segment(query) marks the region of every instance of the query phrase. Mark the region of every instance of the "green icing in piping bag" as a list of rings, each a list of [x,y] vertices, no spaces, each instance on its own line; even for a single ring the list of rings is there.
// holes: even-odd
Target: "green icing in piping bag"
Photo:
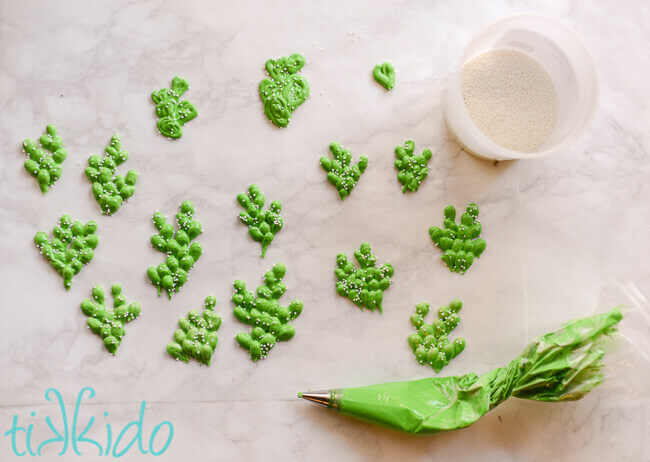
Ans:
[[[333,158],[322,156],[320,159],[320,165],[327,173],[327,179],[337,190],[342,201],[349,195],[368,165],[368,159],[364,156],[360,156],[357,165],[351,165],[352,157],[350,150],[342,147],[338,143],[332,142],[330,145],[330,150]]]
[[[307,80],[302,76],[297,74],[304,66],[306,62],[304,56],[297,52],[288,57],[283,57],[276,60],[270,59],[266,61],[265,68],[271,78],[265,78],[260,82],[259,90],[265,113],[270,121],[279,127],[286,127],[289,123],[292,112],[308,98],[310,90]]]
[[[179,327],[174,334],[174,341],[167,344],[167,351],[169,355],[178,360],[188,363],[189,359],[193,357],[198,360],[200,364],[210,366],[212,356],[216,348],[218,340],[217,335],[217,331],[221,324],[222,319],[213,312],[216,305],[216,298],[213,296],[207,296],[204,302],[204,309],[201,315],[195,310],[189,311],[186,318],[179,319]]]
[[[57,130],[54,125],[50,124],[46,128],[46,133],[40,137],[39,142],[44,149],[38,148],[36,142],[30,139],[25,139],[23,143],[23,150],[28,157],[24,164],[25,169],[33,176],[35,177],[43,194],[47,193],[50,188],[60,177],[62,173],[62,166],[63,162],[67,156],[67,152],[63,147],[63,139],[57,135]],[[51,154],[44,152],[48,150]]]
[[[385,62],[374,66],[373,71],[373,76],[376,82],[383,86],[386,90],[390,90],[394,87],[395,83],[395,71],[393,65],[389,62]]]
[[[151,97],[156,106],[155,111],[159,119],[157,123],[157,127],[160,133],[171,139],[177,139],[181,137],[183,133],[182,126],[197,116],[198,112],[192,103],[186,100],[181,100],[181,96],[189,89],[189,85],[188,81],[179,77],[173,77],[171,90],[166,88],[152,92]]]

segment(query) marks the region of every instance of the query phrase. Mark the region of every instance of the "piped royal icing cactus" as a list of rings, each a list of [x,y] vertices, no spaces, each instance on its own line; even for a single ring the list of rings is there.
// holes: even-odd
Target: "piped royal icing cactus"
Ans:
[[[125,334],[125,325],[138,317],[142,307],[137,303],[127,304],[124,296],[122,293],[122,287],[118,284],[111,285],[111,292],[113,299],[113,309],[108,309],[106,305],[105,292],[102,286],[97,284],[92,290],[92,299],[84,300],[81,304],[81,310],[88,317],[87,324],[91,331],[102,338],[106,349],[111,353],[115,354]]]
[[[257,185],[251,184],[247,193],[239,193],[236,199],[245,210],[238,215],[241,222],[249,227],[249,233],[252,239],[262,244],[262,258],[264,258],[268,247],[271,243],[276,233],[282,229],[284,223],[283,219],[280,215],[282,204],[278,201],[271,202],[269,209],[265,210],[262,209],[265,203],[265,197]]]
[[[395,71],[393,65],[389,62],[385,62],[374,66],[373,71],[373,77],[377,83],[383,86],[386,90],[390,90],[394,87],[395,83]]]
[[[174,334],[174,341],[167,344],[167,351],[169,355],[178,360],[188,363],[190,358],[194,358],[204,365],[210,366],[212,356],[216,348],[218,340],[217,336],[217,332],[221,324],[222,319],[213,312],[216,305],[216,298],[213,296],[207,296],[204,302],[204,309],[201,315],[195,310],[189,311],[186,318],[180,318],[179,323],[179,327]]]
[[[292,112],[308,98],[310,89],[308,83],[304,77],[296,74],[305,66],[305,57],[297,52],[288,57],[283,57],[276,60],[270,59],[266,61],[265,68],[271,78],[265,78],[260,82],[259,90],[266,115],[270,121],[279,127],[286,127],[289,123]]]
[[[176,215],[178,229],[174,233],[174,227],[166,222],[166,218],[158,212],[154,213],[153,220],[154,225],[159,232],[151,237],[151,243],[153,247],[167,255],[165,262],[155,267],[148,268],[147,274],[152,283],[157,287],[160,296],[162,289],[166,290],[170,300],[172,295],[180,290],[187,280],[190,270],[202,254],[202,246],[197,242],[191,242],[202,233],[201,223],[193,219],[194,213],[194,207],[191,202],[186,201],[181,204],[180,210]]]
[[[329,146],[333,159],[324,155],[320,159],[320,165],[327,173],[327,179],[337,190],[342,201],[349,195],[368,165],[368,159],[364,156],[360,156],[357,165],[351,165],[352,157],[350,150],[346,148],[341,147],[338,143],[332,142]]]
[[[337,266],[335,273],[338,280],[336,287],[337,293],[348,298],[360,307],[364,307],[372,311],[378,309],[382,313],[383,292],[388,289],[391,283],[394,270],[391,264],[387,262],[379,268],[376,267],[377,258],[371,252],[370,243],[363,242],[358,250],[353,253],[361,268],[355,270],[353,263],[349,261],[346,255],[342,253],[337,254]]]
[[[438,318],[429,325],[423,320],[429,312],[429,303],[421,303],[416,306],[416,313],[410,316],[411,322],[417,331],[409,335],[408,342],[420,364],[428,363],[437,373],[453,359],[464,350],[466,344],[465,339],[458,337],[451,343],[447,335],[460,324],[459,312],[463,303],[459,300],[453,300],[448,307],[443,306],[438,309]]]
[[[398,181],[403,185],[402,192],[404,193],[408,190],[415,192],[417,191],[421,183],[428,176],[428,164],[432,156],[431,150],[427,148],[419,155],[414,155],[415,144],[413,140],[406,140],[404,146],[396,146],[395,151],[396,159],[394,163],[395,167],[398,171]]]
[[[63,162],[67,156],[67,152],[63,147],[63,139],[57,135],[57,130],[54,125],[50,124],[46,128],[46,134],[42,135],[39,140],[41,145],[44,149],[38,148],[36,142],[30,139],[25,139],[23,143],[23,150],[28,157],[24,164],[25,169],[33,176],[35,177],[43,194],[47,193],[50,188],[60,177],[62,173],[62,166]],[[51,152],[46,154],[45,150]]]
[[[85,225],[78,221],[73,221],[69,215],[65,214],[59,218],[59,223],[53,230],[53,238],[49,239],[47,233],[40,231],[34,237],[34,241],[41,254],[49,261],[51,265],[63,278],[64,286],[66,290],[70,289],[73,278],[83,267],[93,259],[94,255],[93,250],[98,246],[98,238],[96,234],[97,222],[89,221]]]
[[[135,187],[138,177],[138,173],[134,170],[129,170],[125,176],[116,173],[116,168],[128,159],[128,153],[121,149],[121,143],[118,136],[114,135],[105,150],[105,155],[103,159],[97,155],[91,156],[88,160],[88,166],[85,170],[85,175],[92,183],[92,190],[95,198],[100,207],[103,214],[111,215],[119,209],[123,202],[132,197],[135,192]]]
[[[234,281],[234,294],[232,299],[235,306],[233,315],[240,321],[253,327],[250,333],[238,333],[236,339],[240,346],[248,350],[252,360],[257,361],[261,358],[266,358],[273,346],[279,341],[289,341],[295,334],[295,328],[288,323],[298,317],[303,309],[303,303],[299,300],[292,301],[288,307],[280,306],[279,300],[287,290],[282,280],[286,273],[286,266],[279,263],[264,274],[264,285],[257,288],[256,296],[246,289],[245,281],[239,280]]]
[[[189,85],[188,81],[179,77],[174,77],[172,81],[171,89],[164,88],[157,91],[152,92],[151,97],[156,106],[155,111],[159,119],[157,123],[157,127],[160,133],[165,136],[172,139],[177,139],[181,137],[183,133],[182,126],[196,117],[198,113],[194,105],[186,100],[181,100],[181,96],[189,89]]]
[[[444,208],[444,230],[439,227],[430,227],[429,232],[432,242],[444,252],[441,258],[447,265],[451,271],[463,274],[471,266],[475,259],[480,257],[486,247],[486,242],[479,237],[482,230],[481,223],[478,219],[479,209],[476,204],[470,203],[461,217],[461,224],[455,224],[456,210],[451,204]]]

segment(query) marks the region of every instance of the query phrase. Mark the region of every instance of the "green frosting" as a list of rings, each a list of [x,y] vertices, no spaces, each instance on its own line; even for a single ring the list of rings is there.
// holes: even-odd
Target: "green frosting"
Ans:
[[[320,157],[320,165],[327,173],[327,179],[337,190],[342,201],[349,195],[359,179],[361,175],[365,170],[368,164],[368,159],[364,156],[360,156],[357,165],[351,165],[352,157],[350,150],[342,147],[338,143],[332,142],[329,147],[334,159],[324,156]]]
[[[373,69],[373,76],[375,80],[387,90],[391,90],[395,84],[395,71],[393,65],[389,62],[385,62],[382,64],[377,64]]]
[[[132,303],[128,305],[122,292],[122,287],[118,284],[111,285],[111,292],[113,299],[113,309],[107,309],[105,302],[105,291],[101,285],[95,286],[92,290],[92,300],[88,299],[81,302],[81,310],[88,317],[87,324],[91,331],[103,339],[104,345],[110,353],[115,354],[125,334],[125,325],[138,317],[141,311],[141,306],[137,303]]]
[[[410,316],[411,322],[418,331],[408,336],[408,342],[420,364],[428,363],[437,373],[453,359],[464,350],[466,342],[463,338],[457,338],[451,343],[447,335],[457,327],[460,321],[459,312],[462,307],[462,301],[455,300],[450,303],[449,307],[443,306],[438,309],[438,319],[428,325],[424,320],[429,311],[430,304],[424,303],[416,304],[416,313]]]
[[[476,204],[470,203],[461,217],[460,224],[455,223],[456,211],[450,204],[444,208],[444,230],[439,227],[430,227],[429,233],[434,245],[438,246],[443,252],[441,259],[445,262],[451,271],[463,274],[472,264],[475,258],[480,257],[486,247],[486,242],[479,238],[482,230],[481,223],[478,219],[479,209]]]
[[[413,140],[407,140],[403,146],[396,146],[395,151],[396,159],[394,163],[395,167],[398,171],[398,180],[403,185],[402,192],[404,193],[408,190],[415,192],[417,191],[421,183],[428,176],[428,164],[432,156],[431,150],[427,148],[423,151],[421,155],[413,155],[415,144]]]
[[[252,326],[251,333],[238,333],[236,339],[240,346],[248,350],[251,358],[255,362],[262,358],[266,358],[277,341],[287,341],[295,336],[295,328],[288,323],[298,317],[303,309],[303,303],[299,300],[292,301],[288,307],[280,306],[279,300],[287,290],[282,280],[286,273],[286,266],[279,263],[264,274],[264,285],[257,288],[256,295],[246,289],[245,281],[239,280],[234,281],[234,293],[232,300],[235,306],[234,315],[239,321]]]
[[[309,85],[305,78],[297,74],[305,65],[305,58],[300,53],[295,53],[288,57],[283,57],[276,60],[270,59],[266,61],[265,68],[271,78],[265,78],[260,82],[259,91],[264,107],[265,114],[272,123],[279,127],[286,127],[289,123],[292,112],[309,97]]]
[[[345,254],[341,253],[337,254],[337,267],[334,272],[337,278],[336,289],[339,295],[347,297],[357,305],[373,311],[378,308],[382,313],[383,292],[389,288],[394,271],[392,266],[388,261],[379,268],[375,267],[377,259],[371,252],[371,247],[369,243],[365,242],[361,244],[359,251],[354,251],[354,255],[361,268],[356,270]]]
[[[616,325],[623,318],[620,309],[616,308],[603,314],[575,320],[565,324],[558,330],[536,338],[515,358],[507,366],[497,368],[480,376],[474,373],[457,376],[430,378],[334,390],[332,407],[337,408],[344,414],[370,423],[413,434],[423,435],[458,429],[471,425],[483,415],[511,397],[544,402],[560,402],[580,399],[604,380],[603,358],[616,341]]]
[[[245,210],[238,215],[241,222],[249,227],[249,233],[253,240],[261,243],[262,247],[262,258],[264,258],[268,247],[271,243],[276,233],[282,229],[284,223],[280,213],[282,206],[279,200],[271,202],[269,209],[265,210],[262,209],[265,203],[265,198],[258,186],[251,184],[249,188],[248,194],[242,193],[238,194],[237,199],[239,203]]]
[[[69,291],[74,276],[81,271],[82,267],[91,261],[94,256],[93,250],[98,246],[98,238],[96,234],[97,222],[89,221],[85,225],[78,221],[73,221],[68,214],[60,216],[59,223],[53,230],[53,238],[49,239],[47,233],[40,231],[34,237],[34,241],[41,254],[47,259],[55,270],[62,276],[65,289]]]
[[[216,305],[216,298],[213,296],[207,296],[204,302],[204,309],[201,315],[195,310],[189,311],[186,318],[180,318],[179,323],[179,327],[174,334],[174,341],[167,344],[167,353],[177,360],[188,363],[190,358],[194,358],[204,365],[210,366],[212,356],[216,348],[218,339],[217,332],[221,324],[222,319],[213,312]]]
[[[199,114],[193,104],[186,100],[180,100],[181,96],[188,90],[189,86],[188,81],[179,77],[173,77],[171,90],[164,88],[160,90],[152,92],[151,97],[156,105],[155,111],[159,119],[157,123],[157,127],[161,134],[172,139],[177,139],[181,137],[183,133],[182,126],[189,121],[195,118]]]
[[[153,220],[154,225],[159,232],[151,237],[151,243],[153,247],[167,255],[165,262],[155,267],[148,268],[147,273],[150,280],[157,287],[159,297],[162,289],[166,289],[169,300],[175,292],[179,291],[188,279],[188,273],[202,254],[202,246],[197,242],[191,242],[202,233],[201,223],[193,219],[194,207],[191,202],[186,201],[181,204],[180,210],[176,215],[178,229],[174,233],[174,227],[166,222],[166,218],[158,212],[154,213]]]
[[[111,215],[119,209],[123,202],[129,199],[135,192],[135,187],[138,177],[138,173],[134,170],[129,170],[125,176],[116,173],[116,168],[128,159],[128,153],[124,150],[122,150],[120,140],[118,136],[114,135],[105,150],[105,155],[103,159],[96,155],[89,157],[88,162],[88,166],[85,170],[85,175],[92,183],[93,194],[101,209],[102,213],[107,215]]]
[[[46,128],[46,134],[42,135],[39,140],[41,145],[44,149],[38,148],[36,142],[30,139],[23,140],[23,150],[27,156],[24,166],[27,171],[37,179],[40,189],[44,195],[50,188],[60,177],[62,173],[62,165],[67,155],[66,151],[63,147],[63,139],[57,135],[57,130],[54,125],[50,124]]]

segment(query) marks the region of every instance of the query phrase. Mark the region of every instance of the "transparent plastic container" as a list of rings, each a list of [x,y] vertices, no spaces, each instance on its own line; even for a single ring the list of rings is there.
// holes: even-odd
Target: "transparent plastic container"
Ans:
[[[450,79],[445,98],[445,116],[448,128],[457,141],[469,152],[481,158],[500,160],[540,158],[556,153],[574,141],[589,123],[596,107],[598,94],[596,70],[593,60],[581,39],[571,30],[554,19],[536,15],[514,15],[502,19],[487,27],[472,39],[465,49],[458,67]],[[554,128],[546,140],[531,152],[519,152],[501,146],[484,135],[472,120],[465,107],[462,94],[462,66],[476,56],[492,49],[509,49],[522,52],[535,59],[545,68],[554,84],[557,98],[557,116]]]

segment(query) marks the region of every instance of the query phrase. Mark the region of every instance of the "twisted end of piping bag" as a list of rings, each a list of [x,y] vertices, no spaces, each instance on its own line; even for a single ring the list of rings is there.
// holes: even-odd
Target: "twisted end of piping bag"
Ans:
[[[605,313],[568,322],[556,331],[540,336],[529,343],[522,353],[505,367],[498,368],[480,376],[474,373],[457,376],[431,378],[325,391],[300,393],[298,397],[329,407],[337,408],[340,412],[354,418],[385,427],[414,434],[429,434],[466,427],[478,420],[481,416],[511,396],[523,399],[553,402],[579,399],[603,381],[602,360],[616,330],[616,325],[623,317],[621,308],[617,307]]]

